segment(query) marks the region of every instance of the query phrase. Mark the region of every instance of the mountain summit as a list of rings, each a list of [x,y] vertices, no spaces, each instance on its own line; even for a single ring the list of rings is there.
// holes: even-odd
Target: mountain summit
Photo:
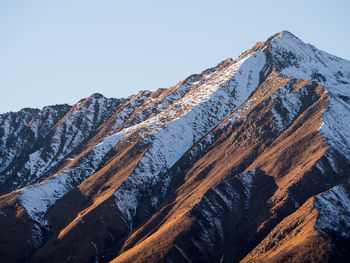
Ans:
[[[105,98],[100,94],[94,94],[72,106],[66,105],[47,106],[42,109],[25,109],[0,115],[0,262],[70,262],[347,262],[350,254],[350,62],[319,50],[313,46],[303,42],[288,31],[282,31],[240,55],[236,60],[226,59],[215,67],[190,76],[169,89],[160,89],[153,92],[143,91],[124,99]]]

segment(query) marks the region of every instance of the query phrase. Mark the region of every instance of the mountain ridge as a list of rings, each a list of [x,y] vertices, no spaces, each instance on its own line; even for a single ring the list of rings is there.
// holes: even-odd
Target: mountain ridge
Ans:
[[[348,246],[346,221],[349,217],[349,207],[337,205],[341,201],[347,203],[349,194],[350,146],[349,106],[350,96],[350,62],[331,55],[303,42],[288,31],[282,31],[257,44],[234,60],[229,58],[199,74],[192,75],[169,89],[160,89],[154,92],[142,91],[125,99],[108,99],[97,93],[73,106],[64,106],[48,124],[34,124],[39,111],[35,110],[23,121],[17,133],[6,129],[6,114],[0,115],[0,137],[6,147],[1,147],[0,160],[6,163],[1,175],[0,222],[11,227],[0,227],[3,260],[41,262],[49,257],[55,262],[107,261],[122,262],[186,262],[273,262],[288,261],[293,262],[345,260],[347,255],[341,248]],[[18,223],[24,238],[9,233]],[[31,140],[43,141],[43,146],[31,147]],[[297,218],[301,227],[294,225],[290,218]],[[314,244],[319,244],[325,251],[315,248]],[[342,245],[334,245],[340,237]],[[338,222],[331,218],[335,216],[342,219]],[[19,248],[24,254],[15,255]],[[15,134],[11,138],[5,137],[11,133]],[[37,140],[37,133],[44,137]],[[22,151],[22,144],[29,148]],[[26,160],[17,160],[27,155]]]

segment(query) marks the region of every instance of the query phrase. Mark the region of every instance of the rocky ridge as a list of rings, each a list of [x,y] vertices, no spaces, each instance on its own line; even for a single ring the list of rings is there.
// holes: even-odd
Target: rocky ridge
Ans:
[[[302,41],[289,32],[282,31],[244,53],[235,60],[228,59],[212,68],[191,76],[169,89],[161,89],[154,92],[144,91],[125,99],[108,99],[97,93],[73,106],[63,105],[49,106],[42,109],[24,109],[20,112],[0,114],[0,176],[1,180],[0,215],[0,257],[5,262],[43,262],[49,257],[55,262],[108,262],[263,262],[345,262],[348,257],[350,212],[349,205],[350,135],[350,62],[328,54]]]

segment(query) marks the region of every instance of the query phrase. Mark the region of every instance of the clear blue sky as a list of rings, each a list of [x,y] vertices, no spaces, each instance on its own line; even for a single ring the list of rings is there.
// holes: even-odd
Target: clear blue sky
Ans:
[[[285,29],[290,31],[306,42],[335,55],[350,59],[350,0],[309,0],[223,1],[167,0],[153,1],[84,0],[34,1],[0,0],[0,112],[15,111],[25,107],[41,107],[52,104],[65,103],[73,104],[83,97],[99,92],[108,97],[125,97],[143,89],[152,90],[169,87],[193,73],[197,73],[218,63],[228,57],[236,57],[242,52],[252,47],[256,42],[264,40],[271,35]]]

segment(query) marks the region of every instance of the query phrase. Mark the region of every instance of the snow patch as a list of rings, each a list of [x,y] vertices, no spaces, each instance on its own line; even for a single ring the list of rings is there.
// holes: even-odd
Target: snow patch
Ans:
[[[319,195],[315,197],[315,205],[319,212],[316,226],[319,231],[326,234],[325,230],[329,230],[334,231],[340,233],[344,237],[350,237],[350,200],[348,194],[343,186],[339,185],[334,187],[328,191]]]
[[[175,244],[174,243],[174,247],[179,251],[183,258],[187,260],[187,262],[192,262],[188,257],[184,251],[178,246]]]
[[[32,230],[32,238],[34,247],[36,248],[40,247],[43,243],[44,239],[44,234],[42,230],[40,225],[36,223],[34,223]]]
[[[263,52],[257,52],[253,55],[249,55],[225,68],[221,71],[217,72],[194,90],[189,91],[186,96],[164,111],[157,115],[136,126],[143,127],[150,132],[149,135],[152,143],[150,148],[139,162],[135,172],[119,187],[115,193],[115,198],[117,206],[129,223],[136,212],[138,195],[142,191],[153,185],[162,179],[159,175],[174,165],[177,160],[200,139],[226,118],[245,101],[258,86],[259,82],[259,73],[265,64],[266,59]]]
[[[322,115],[323,121],[323,125],[318,129],[323,135],[326,139],[327,143],[334,149],[338,151],[343,155],[350,158],[350,105],[337,96],[331,96],[328,108],[324,111]],[[350,90],[350,85],[348,89]]]
[[[253,178],[255,174],[256,170],[254,169],[247,172],[239,174],[238,177],[243,185],[245,198],[244,202],[244,206],[246,211],[248,210],[250,206],[251,192],[252,187],[253,183]]]
[[[99,262],[98,257],[98,251],[97,246],[92,240],[90,243],[93,248],[94,252],[94,262],[97,263]]]
[[[301,99],[305,96],[307,92],[306,86],[301,89],[292,92],[288,84],[279,89],[270,96],[274,100],[274,104],[271,110],[274,116],[274,117],[278,132],[284,131],[294,120],[299,113],[302,104]]]
[[[72,188],[70,186],[69,179],[70,169],[65,169],[64,171],[57,175],[52,179],[48,181],[43,182],[24,189],[21,192],[20,200],[21,204],[26,210],[32,219],[36,221],[43,226],[47,226],[47,223],[44,219],[44,217],[50,207],[59,199]]]

